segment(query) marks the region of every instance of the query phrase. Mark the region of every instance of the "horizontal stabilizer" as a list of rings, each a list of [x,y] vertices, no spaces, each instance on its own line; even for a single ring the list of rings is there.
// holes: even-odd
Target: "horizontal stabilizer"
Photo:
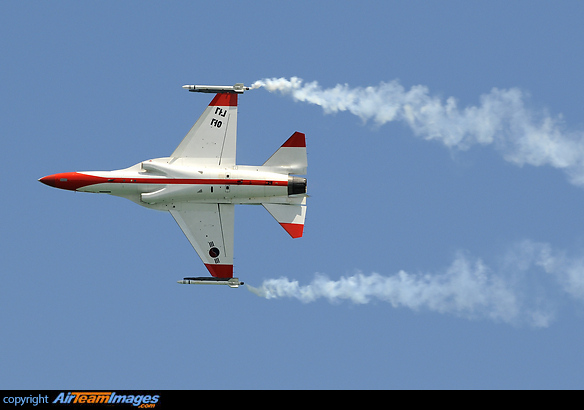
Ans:
[[[292,238],[297,238],[302,237],[306,213],[306,196],[303,196],[300,204],[281,204],[263,203],[264,208],[273,216]]]
[[[296,132],[262,165],[265,167],[269,167],[273,168],[278,172],[285,172],[291,174],[306,174],[307,164],[307,158],[305,137],[304,133]]]

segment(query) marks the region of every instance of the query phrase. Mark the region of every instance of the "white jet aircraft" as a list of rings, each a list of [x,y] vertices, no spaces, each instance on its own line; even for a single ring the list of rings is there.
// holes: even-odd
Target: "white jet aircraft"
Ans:
[[[235,288],[244,283],[233,277],[234,235],[234,205],[239,204],[262,205],[280,224],[292,238],[302,237],[306,211],[306,179],[295,175],[306,175],[307,161],[305,134],[296,131],[262,166],[248,166],[236,165],[236,140],[238,95],[249,88],[238,83],[234,86],[208,86],[184,85],[185,89],[196,92],[217,93],[212,101],[172,154],[168,157],[147,160],[125,169],[110,171],[74,172],[53,174],[39,179],[43,184],[62,189],[84,192],[103,193],[123,197],[147,208],[170,212],[213,277],[189,277],[177,282],[184,284],[222,284]]]

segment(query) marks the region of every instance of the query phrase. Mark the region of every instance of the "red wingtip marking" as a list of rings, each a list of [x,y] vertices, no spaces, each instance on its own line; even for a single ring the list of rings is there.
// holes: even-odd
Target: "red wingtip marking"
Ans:
[[[218,93],[214,98],[209,105],[210,106],[237,106],[238,96],[236,93]]]
[[[305,133],[296,132],[281,146],[284,147],[306,147],[305,137]]]
[[[232,278],[233,276],[233,265],[210,264],[205,264],[206,267],[209,271],[213,277],[222,278]]]
[[[302,224],[284,223],[280,223],[280,224],[288,233],[292,238],[298,238],[302,237],[304,225]]]

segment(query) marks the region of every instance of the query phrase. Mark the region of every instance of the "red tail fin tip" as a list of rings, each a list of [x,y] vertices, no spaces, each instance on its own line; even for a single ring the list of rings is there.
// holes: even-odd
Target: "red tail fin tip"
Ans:
[[[281,146],[284,147],[306,147],[305,137],[305,133],[296,132]]]
[[[303,236],[303,230],[304,226],[303,224],[285,223],[280,223],[280,224],[288,233],[292,238],[299,238]]]

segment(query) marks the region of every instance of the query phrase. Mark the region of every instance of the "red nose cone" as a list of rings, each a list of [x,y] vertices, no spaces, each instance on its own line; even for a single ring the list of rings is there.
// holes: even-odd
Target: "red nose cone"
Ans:
[[[39,179],[40,182],[53,187],[74,191],[85,186],[107,182],[107,178],[89,175],[83,173],[71,172],[66,173],[61,173],[47,176]]]
[[[39,179],[39,183],[40,182],[47,185],[52,187],[56,187],[56,179],[54,175],[50,175]]]

